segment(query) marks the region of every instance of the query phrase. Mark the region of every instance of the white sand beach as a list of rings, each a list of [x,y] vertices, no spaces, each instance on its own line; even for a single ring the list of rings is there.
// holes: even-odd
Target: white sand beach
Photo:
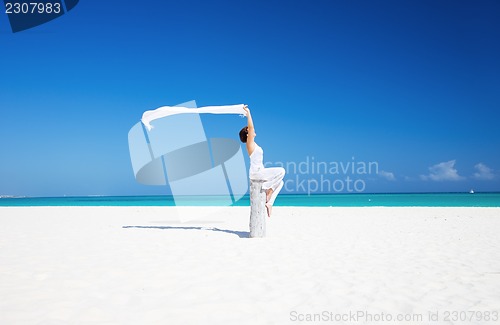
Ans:
[[[181,208],[196,216],[197,209],[214,210],[213,216],[181,223],[174,213],[175,207],[17,207],[0,209],[0,324],[265,324],[324,323],[337,324],[372,323],[415,324],[499,324],[500,320],[494,321],[494,313],[500,314],[500,208],[329,208],[275,207],[273,217],[267,221],[267,238],[248,239],[249,207],[205,208]],[[454,321],[452,312],[465,312],[470,319]],[[406,321],[396,321],[396,317],[406,317]]]

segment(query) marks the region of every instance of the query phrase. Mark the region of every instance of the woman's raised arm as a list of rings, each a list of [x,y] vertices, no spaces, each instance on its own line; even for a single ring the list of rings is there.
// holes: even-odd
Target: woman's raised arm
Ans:
[[[254,139],[256,134],[255,135],[255,130],[250,110],[246,104],[243,109],[246,111],[247,120],[248,124],[247,125],[248,129],[246,145],[247,149],[249,155],[251,155],[255,147],[255,143]]]

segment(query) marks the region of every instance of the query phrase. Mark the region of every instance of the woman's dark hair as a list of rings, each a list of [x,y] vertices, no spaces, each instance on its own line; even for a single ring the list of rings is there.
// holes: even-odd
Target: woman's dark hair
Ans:
[[[240,130],[239,135],[241,142],[245,143],[247,142],[248,130],[248,126],[247,126],[245,127],[244,127]]]

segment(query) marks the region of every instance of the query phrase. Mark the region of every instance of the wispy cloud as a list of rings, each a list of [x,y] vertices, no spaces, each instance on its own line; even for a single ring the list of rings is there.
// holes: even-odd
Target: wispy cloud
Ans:
[[[390,181],[395,181],[396,179],[393,173],[391,172],[389,172],[381,170],[378,173],[379,176],[386,179]]]
[[[474,168],[478,171],[474,173],[473,176],[475,179],[484,180],[491,180],[495,178],[495,175],[493,174],[493,170],[484,164],[483,163],[479,163],[474,166]]]
[[[459,175],[457,170],[454,166],[457,160],[449,160],[451,161],[443,162],[439,163],[430,167],[429,168],[429,175],[420,175],[421,180],[444,181],[457,181],[465,179],[465,177]]]

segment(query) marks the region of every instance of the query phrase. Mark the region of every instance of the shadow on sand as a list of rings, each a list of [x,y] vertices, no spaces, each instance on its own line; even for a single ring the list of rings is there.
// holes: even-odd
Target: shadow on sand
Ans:
[[[222,229],[211,227],[185,227],[163,226],[124,226],[121,228],[128,228],[149,229],[171,230],[205,230],[209,231],[222,232],[236,235],[241,238],[249,238],[249,232],[241,231],[237,231]]]

